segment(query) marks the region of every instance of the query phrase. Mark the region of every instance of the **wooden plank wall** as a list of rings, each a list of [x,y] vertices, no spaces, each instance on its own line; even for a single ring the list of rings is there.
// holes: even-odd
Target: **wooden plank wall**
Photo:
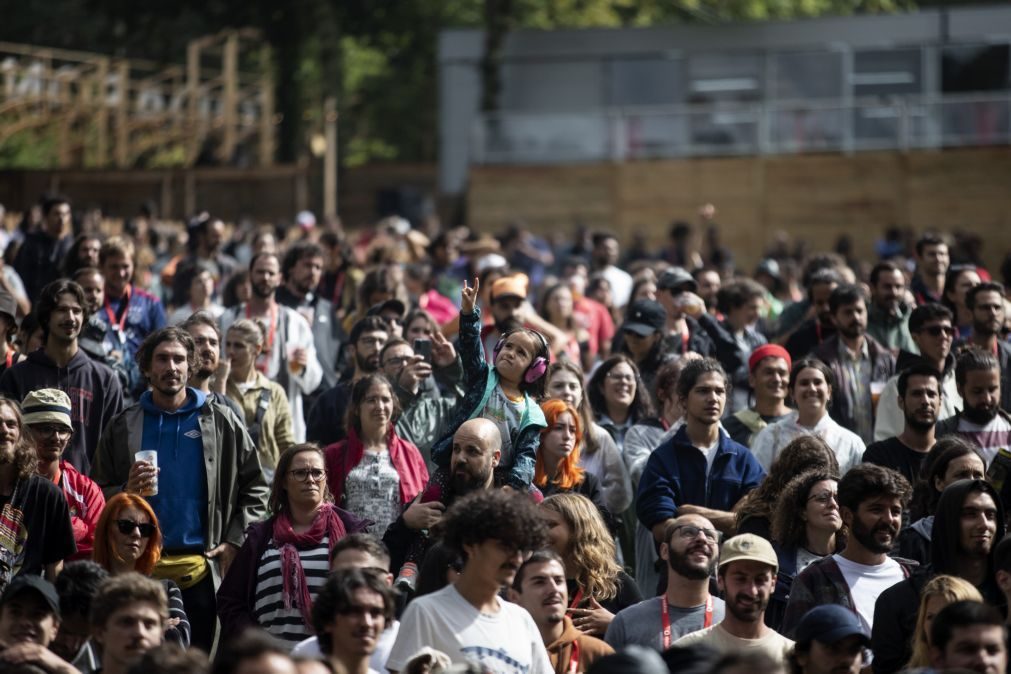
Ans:
[[[723,238],[735,252],[745,269],[754,265],[777,229],[808,240],[815,249],[830,249],[841,234],[851,235],[858,255],[871,257],[874,243],[889,225],[910,226],[918,231],[963,229],[980,233],[986,242],[987,264],[993,268],[1011,248],[1011,149],[997,148],[896,153],[891,152],[826,155],[695,159],[552,166],[484,166],[471,169],[467,208],[470,224],[484,231],[497,231],[511,221],[523,220],[536,232],[566,236],[578,221],[594,228],[610,228],[625,242],[641,232],[653,245],[663,245],[670,223],[678,218],[694,222],[698,205],[708,202],[716,204]]]

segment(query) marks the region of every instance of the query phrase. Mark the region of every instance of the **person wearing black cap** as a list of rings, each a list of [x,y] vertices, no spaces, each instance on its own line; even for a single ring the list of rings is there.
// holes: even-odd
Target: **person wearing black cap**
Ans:
[[[870,645],[870,638],[857,615],[844,607],[836,605],[822,605],[810,610],[798,624],[794,651],[788,659],[792,674],[858,674],[863,666],[865,649]]]
[[[656,402],[655,380],[660,368],[667,362],[675,358],[674,354],[666,351],[663,337],[666,320],[666,313],[662,305],[655,301],[642,298],[631,303],[626,312],[625,320],[620,329],[623,337],[621,351],[630,357],[638,368],[647,390]]]
[[[391,338],[403,338],[404,322],[406,307],[403,302],[396,298],[392,298],[376,304],[369,308],[365,315],[370,316],[380,316],[388,325]]]
[[[60,622],[59,598],[52,584],[38,576],[27,575],[16,579],[6,587],[0,599],[0,670],[5,671],[15,663],[35,665],[52,674],[78,674],[78,670],[48,649],[58,633]]]
[[[666,321],[664,343],[666,351],[681,354],[692,352],[705,356],[715,356],[716,348],[706,331],[702,329],[697,320],[686,312],[683,302],[686,293],[702,302],[694,293],[698,290],[698,285],[694,278],[682,268],[674,267],[662,273],[657,281],[657,300],[666,311]],[[705,313],[703,302],[700,313]]]

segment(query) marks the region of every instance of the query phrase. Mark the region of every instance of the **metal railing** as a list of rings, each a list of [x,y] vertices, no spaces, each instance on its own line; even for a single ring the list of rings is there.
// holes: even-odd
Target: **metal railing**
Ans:
[[[618,109],[587,113],[502,113],[480,117],[471,135],[471,161],[476,164],[559,163],[705,156],[787,154],[1011,145],[1011,92],[999,94],[983,94],[856,99],[849,101],[778,101],[770,103],[721,104]]]

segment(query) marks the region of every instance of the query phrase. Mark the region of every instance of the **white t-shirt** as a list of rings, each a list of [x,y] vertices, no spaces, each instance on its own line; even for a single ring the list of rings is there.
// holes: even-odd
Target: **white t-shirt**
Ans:
[[[869,632],[872,628],[875,604],[880,594],[893,585],[903,580],[905,576],[900,565],[893,559],[887,557],[885,562],[879,565],[864,565],[853,562],[844,558],[837,553],[833,557],[849,587],[858,614]]]
[[[521,607],[498,599],[499,611],[492,615],[481,613],[461,595],[452,584],[441,590],[419,598],[409,603],[402,617],[399,633],[386,665],[389,670],[401,672],[411,657],[426,646],[445,653],[454,664],[471,661],[496,674],[550,674],[553,670],[539,632],[529,613]]]
[[[711,472],[712,467],[719,444],[719,437],[714,444],[707,447],[697,447],[703,454],[706,460],[706,471],[707,477]]]
[[[958,432],[979,446],[981,452],[988,467],[1001,448],[1011,449],[1011,426],[1005,418],[999,414],[985,425],[980,425],[963,418],[959,419]]]

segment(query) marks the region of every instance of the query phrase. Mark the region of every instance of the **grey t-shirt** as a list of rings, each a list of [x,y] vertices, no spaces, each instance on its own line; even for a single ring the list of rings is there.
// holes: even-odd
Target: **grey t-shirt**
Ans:
[[[652,597],[618,612],[605,633],[605,641],[617,651],[631,644],[635,644],[663,652],[662,624],[660,598]],[[689,608],[680,608],[668,604],[671,627],[671,644],[683,635],[703,629],[705,622],[705,604]],[[713,612],[711,624],[715,625],[724,619],[725,604],[722,599],[713,596]]]

